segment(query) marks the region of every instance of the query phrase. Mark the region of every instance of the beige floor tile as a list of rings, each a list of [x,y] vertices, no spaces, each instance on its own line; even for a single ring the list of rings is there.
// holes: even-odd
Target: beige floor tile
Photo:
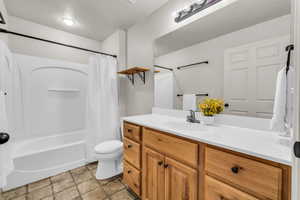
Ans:
[[[72,187],[61,192],[55,194],[55,199],[58,200],[73,200],[79,197],[79,194],[75,186],[73,187]]]
[[[27,187],[25,186],[23,186],[12,190],[6,191],[8,192],[3,192],[2,195],[3,199],[6,200],[10,200],[10,199],[18,197],[27,193]]]
[[[48,178],[46,179],[45,179],[32,183],[28,185],[28,192],[31,192],[38,189],[42,188],[51,184],[50,179]]]
[[[98,162],[94,162],[89,164],[86,166],[89,170],[91,170],[96,169],[98,164]]]
[[[112,178],[111,178],[103,180],[98,180],[98,181],[101,185],[105,185],[108,184],[108,183],[119,179],[119,177],[114,177]]]
[[[51,177],[51,180],[53,184],[53,189],[54,193],[57,193],[62,191],[73,186],[75,186],[75,184],[71,175],[69,172],[64,172],[66,173],[63,173],[53,177]]]
[[[108,183],[107,184],[102,186],[105,191],[108,195],[110,195],[121,190],[125,188],[125,186],[121,183],[119,179],[117,179],[113,181]]]
[[[10,200],[26,200],[26,195],[24,195],[17,197]]]
[[[28,200],[39,200],[53,195],[52,187],[50,186],[46,186],[46,187],[39,189],[35,190],[32,192],[28,193],[27,198],[28,196]]]
[[[135,198],[134,196],[130,194],[127,190],[123,190],[121,191],[116,193],[111,196],[111,200],[134,200]]]
[[[94,179],[90,179],[90,180],[83,182],[77,185],[78,189],[80,193],[80,194],[84,194],[91,191],[101,187],[99,186],[98,182]]]
[[[86,166],[84,166],[71,170],[71,172],[73,175],[76,174],[81,174],[85,172],[85,171],[89,171],[88,170]]]
[[[43,200],[54,200],[54,196],[50,196],[48,197],[41,199]]]
[[[75,173],[74,172],[73,177],[75,181],[75,183],[79,184],[80,183],[88,180],[93,178],[93,177],[90,172],[91,171],[86,170],[88,171],[83,171],[83,172],[79,174],[80,173]]]
[[[91,169],[90,172],[94,178],[96,178],[96,174],[97,168],[93,169]]]
[[[101,189],[96,189],[98,190],[94,190],[83,195],[82,194],[82,199],[85,200],[102,200],[106,199],[106,195],[104,191]]]
[[[70,173],[71,172],[63,172],[65,173],[61,173],[57,175],[50,178],[52,182],[52,183],[59,182],[66,179],[72,179],[72,177]]]

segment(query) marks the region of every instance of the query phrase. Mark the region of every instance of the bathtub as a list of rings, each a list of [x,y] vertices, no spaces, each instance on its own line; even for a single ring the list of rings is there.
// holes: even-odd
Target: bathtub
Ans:
[[[21,186],[46,178],[68,170],[76,168],[86,164],[86,146],[84,138],[84,131],[78,131],[61,135],[57,135],[40,138],[31,139],[23,141],[16,142],[13,154],[15,169],[8,177],[8,183],[4,190],[5,191]]]

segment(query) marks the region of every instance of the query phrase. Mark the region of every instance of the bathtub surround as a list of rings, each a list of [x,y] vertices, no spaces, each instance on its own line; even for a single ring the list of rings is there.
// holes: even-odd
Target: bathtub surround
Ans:
[[[92,163],[85,166],[78,168],[44,179],[40,181],[29,184],[15,189],[0,193],[0,200],[37,200],[41,199],[48,200],[53,200],[54,198],[57,200],[103,200],[136,200],[137,198],[128,192],[125,187],[121,181],[122,177],[118,176],[104,181],[99,181],[95,179],[95,174],[97,163]]]
[[[6,133],[10,135],[10,140],[4,144],[3,143],[0,147],[0,189],[7,185],[7,179],[9,175],[14,170],[13,155],[13,142],[15,139],[17,126],[16,128],[16,120],[15,116],[16,114],[14,109],[16,105],[11,102],[17,101],[13,97],[17,97],[14,94],[16,88],[13,87],[16,86],[14,80],[18,77],[18,73],[13,73],[16,72],[16,67],[13,62],[12,55],[6,44],[2,41],[0,41],[0,132]],[[8,93],[11,97],[9,99]]]
[[[118,100],[117,63],[116,58],[100,55],[95,55],[90,58],[89,68],[88,91],[88,117],[87,115],[89,133],[87,137],[87,160],[92,161],[95,155],[94,152],[94,147],[98,144],[105,141],[110,140],[114,140],[121,137],[120,136],[119,103]]]

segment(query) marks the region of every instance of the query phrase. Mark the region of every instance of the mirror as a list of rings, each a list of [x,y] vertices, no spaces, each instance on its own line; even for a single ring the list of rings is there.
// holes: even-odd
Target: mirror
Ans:
[[[189,99],[188,94],[195,94],[197,104],[207,97],[221,99],[228,105],[223,112],[231,114],[267,118],[272,117],[277,75],[279,70],[286,66],[287,54],[285,47],[291,43],[290,39],[291,29],[290,1],[274,0],[237,0],[226,6],[188,24],[168,34],[156,39],[154,43],[155,83],[155,107],[174,109],[186,109]]]

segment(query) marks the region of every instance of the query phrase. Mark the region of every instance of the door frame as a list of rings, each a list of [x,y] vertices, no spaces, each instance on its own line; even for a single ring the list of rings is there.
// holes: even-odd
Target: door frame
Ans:
[[[295,112],[294,121],[294,125],[293,129],[294,135],[294,142],[296,141],[300,141],[300,126],[299,128],[300,122],[300,96],[299,98],[300,92],[300,72],[299,68],[300,64],[300,53],[298,48],[300,45],[300,1],[298,0],[293,0],[291,6],[292,4],[291,11],[292,9],[293,20],[292,27],[291,27],[293,31],[292,34],[293,42],[295,46],[294,54],[293,59],[295,68],[296,76],[295,97],[295,107],[298,112]],[[293,155],[294,161],[292,176],[292,200],[296,200],[300,199],[300,191],[299,186],[300,188],[300,159],[296,159],[293,152]]]

